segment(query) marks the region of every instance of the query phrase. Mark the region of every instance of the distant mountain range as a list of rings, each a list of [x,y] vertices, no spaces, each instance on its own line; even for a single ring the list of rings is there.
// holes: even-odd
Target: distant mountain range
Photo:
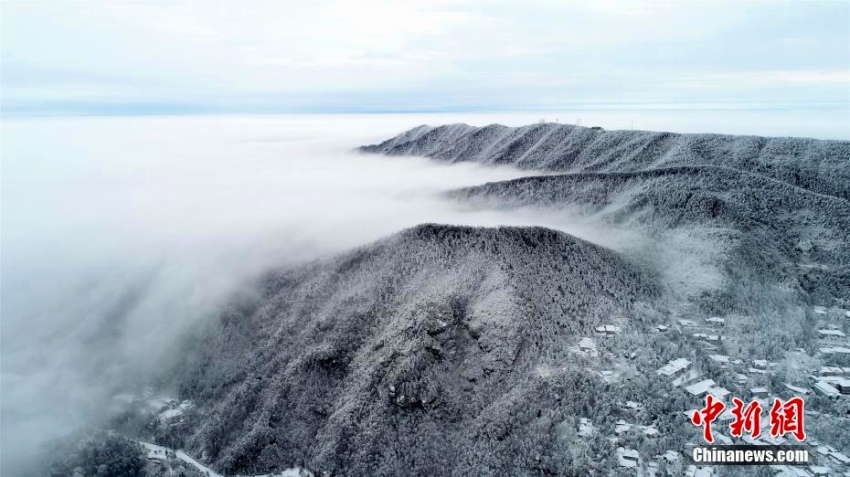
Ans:
[[[670,168],[676,166],[728,168],[760,175],[811,191],[850,200],[850,141],[844,141],[707,134],[680,134],[665,132],[631,131],[625,130],[611,131],[564,124],[541,123],[522,127],[495,125],[480,127],[456,124],[435,127],[421,126],[403,133],[380,144],[360,147],[359,151],[392,155],[418,155],[451,162],[471,161],[487,164],[509,164],[521,168],[558,172],[581,173],[631,172]]]
[[[450,162],[471,161],[487,164],[506,164],[548,173],[544,176],[488,184],[454,192],[453,198],[496,207],[580,207],[588,214],[602,213],[608,220],[620,223],[635,221],[659,234],[682,228],[717,239],[716,228],[725,230],[724,242],[733,246],[731,263],[753,266],[759,277],[771,277],[793,287],[802,288],[804,298],[846,304],[850,297],[850,141],[701,134],[681,134],[638,131],[607,131],[570,125],[546,123],[514,128],[496,125],[479,128],[460,124],[435,127],[420,126],[377,145],[360,147],[361,152],[395,155],[419,155]]]

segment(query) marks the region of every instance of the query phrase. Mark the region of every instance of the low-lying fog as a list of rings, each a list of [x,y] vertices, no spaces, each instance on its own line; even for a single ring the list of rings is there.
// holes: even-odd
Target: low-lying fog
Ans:
[[[291,265],[361,245],[419,223],[432,222],[474,225],[545,225],[615,248],[632,248],[640,236],[622,231],[616,232],[563,212],[555,214],[472,209],[439,197],[442,192],[455,188],[528,175],[513,168],[487,168],[471,164],[447,165],[420,158],[367,156],[349,152],[356,145],[378,142],[415,125],[458,121],[454,118],[399,116],[315,116],[292,117],[38,118],[4,121],[2,129],[2,388],[2,466],[7,471],[31,457],[38,444],[73,429],[97,416],[110,395],[141,372],[152,370],[180,332],[214,315],[217,306],[251,277],[271,267]]]
[[[209,316],[243,281],[270,267],[300,262],[360,245],[424,221],[485,225],[533,223],[529,219],[502,213],[469,210],[438,197],[441,192],[458,187],[517,177],[525,174],[510,168],[486,168],[469,164],[450,166],[419,158],[388,158],[350,153],[352,147],[384,139],[420,123],[384,117],[311,117],[26,119],[4,122],[2,133],[2,433],[2,465],[8,471],[30,456],[36,444],[90,420],[109,394],[139,370],[149,370],[173,343],[173,336]]]

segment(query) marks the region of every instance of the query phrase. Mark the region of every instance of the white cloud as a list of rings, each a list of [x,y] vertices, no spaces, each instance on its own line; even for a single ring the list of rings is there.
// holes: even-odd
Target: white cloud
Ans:
[[[390,91],[414,104],[426,95],[444,108],[473,95],[476,104],[512,103],[613,98],[623,101],[652,99],[661,102],[696,94],[685,81],[680,91],[658,87],[653,77],[717,75],[717,81],[744,75],[739,88],[755,87],[772,80],[792,86],[829,86],[842,78],[817,81],[804,75],[835,70],[848,54],[846,21],[850,7],[838,4],[707,2],[632,1],[540,2],[465,1],[393,2],[389,0],[293,2],[216,0],[207,2],[173,1],[107,2],[5,2],[2,20],[3,100],[23,105],[43,95],[42,101],[79,100],[104,101],[119,95],[124,101],[206,104],[268,103],[275,94],[284,109],[290,103],[280,98],[287,95],[337,96],[367,109],[374,96]],[[771,44],[786,45],[789,51],[765,56]],[[792,71],[800,77],[770,76],[772,71]],[[822,100],[825,92],[815,89],[805,94]],[[513,79],[496,91],[495,78]],[[748,100],[749,91],[740,91],[741,100]],[[695,102],[712,98],[690,97]]]

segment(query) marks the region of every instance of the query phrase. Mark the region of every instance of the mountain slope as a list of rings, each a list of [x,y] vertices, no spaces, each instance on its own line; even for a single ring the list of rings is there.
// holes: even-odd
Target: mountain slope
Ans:
[[[189,441],[190,447],[226,473],[270,472],[283,462],[344,475],[474,475],[522,473],[569,468],[567,448],[558,450],[557,428],[544,423],[578,413],[582,406],[594,406],[593,394],[605,388],[597,377],[584,370],[573,350],[579,338],[602,324],[616,323],[637,329],[649,327],[647,316],[634,310],[639,302],[651,303],[659,294],[653,278],[610,251],[559,232],[538,228],[486,229],[425,224],[330,261],[270,275],[258,304],[225,315],[219,328],[198,344],[179,379],[182,394],[209,403],[211,413]]]
[[[649,229],[654,234],[662,235],[676,229],[713,231],[724,228],[732,238],[726,276],[738,283],[759,281],[777,284],[798,292],[798,298],[804,302],[850,304],[850,201],[816,193],[758,175],[724,168],[678,167],[628,173],[576,174],[530,177],[467,188],[452,193],[452,197],[483,207],[580,207],[584,213],[615,223]],[[743,272],[751,274],[746,280],[739,275]],[[729,312],[721,309],[714,312]]]
[[[434,127],[420,126],[381,143],[358,148],[362,152],[396,155],[419,155],[450,162],[471,161],[489,164],[510,164],[521,168],[573,173],[592,172],[629,172],[677,166],[704,166],[727,167],[761,175],[812,191],[850,200],[850,141],[835,141],[795,138],[773,138],[708,134],[679,134],[664,132],[630,131],[607,131],[563,124],[545,123],[513,128],[495,124],[480,128],[461,124]]]

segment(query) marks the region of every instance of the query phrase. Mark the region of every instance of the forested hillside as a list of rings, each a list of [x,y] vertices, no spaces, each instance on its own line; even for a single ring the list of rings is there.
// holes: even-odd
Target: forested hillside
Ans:
[[[612,323],[649,327],[635,305],[650,302],[658,293],[653,279],[610,251],[558,232],[536,228],[483,229],[425,224],[333,260],[271,275],[256,306],[234,310],[223,317],[222,330],[197,343],[199,355],[181,379],[181,394],[212,402],[211,413],[187,444],[227,472],[247,473],[271,470],[282,461],[349,475],[449,474],[465,475],[507,471],[536,465],[530,450],[551,459],[564,459],[552,445],[557,429],[529,429],[560,400],[558,415],[574,414],[594,403],[591,390],[598,387],[572,351],[580,335],[591,334],[596,326]],[[556,380],[542,380],[540,368],[558,368]]]
[[[813,192],[759,175],[730,169],[691,167],[673,167],[647,171],[616,173],[589,173],[539,176],[482,185],[453,192],[452,197],[484,207],[579,207],[583,214],[626,226],[639,227],[659,236],[679,228],[709,233],[716,237],[718,228],[728,231],[725,240],[733,255],[731,261],[740,269],[743,265],[759,279],[785,285],[800,291],[799,298],[808,301],[849,303],[850,296],[850,201]]]
[[[812,191],[850,200],[850,141],[836,141],[796,138],[774,138],[709,134],[680,134],[665,132],[631,131],[611,131],[564,124],[543,123],[516,128],[494,125],[479,128],[461,124],[432,127],[420,126],[379,144],[360,147],[359,151],[392,155],[419,155],[450,162],[471,161],[489,164],[509,164],[523,168],[560,172],[629,172],[683,166],[708,166],[732,168],[761,175]]]

